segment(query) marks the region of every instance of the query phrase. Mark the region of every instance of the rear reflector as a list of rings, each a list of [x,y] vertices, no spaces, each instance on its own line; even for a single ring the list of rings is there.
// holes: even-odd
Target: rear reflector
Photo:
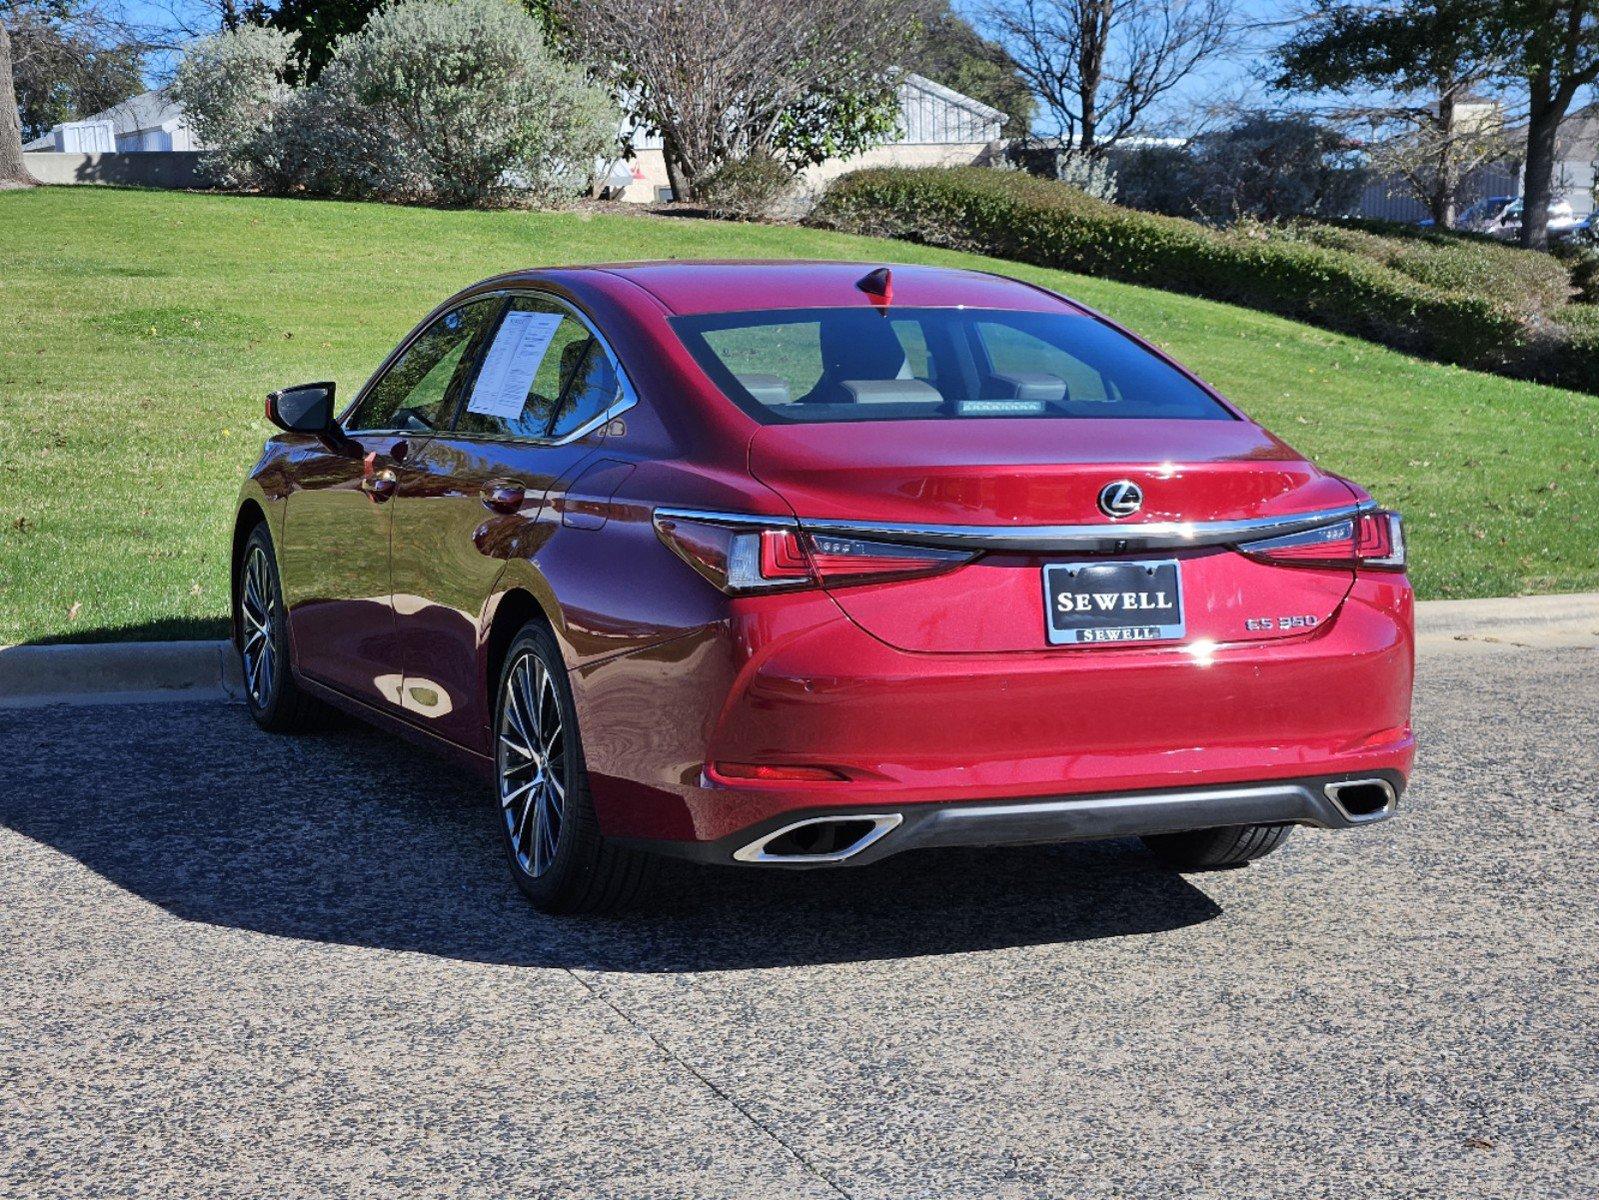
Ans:
[[[718,762],[710,765],[711,773],[725,779],[750,780],[773,782],[782,781],[829,782],[847,781],[848,776],[834,768],[814,766],[731,763]]]
[[[1356,566],[1366,568],[1402,570],[1406,564],[1402,519],[1397,513],[1385,509],[1361,513],[1356,517],[1306,531],[1240,544],[1238,550],[1254,558],[1283,565],[1316,566]]]
[[[655,525],[659,536],[669,548],[717,588],[730,595],[767,591],[886,581],[940,573],[971,561],[977,552],[905,546],[831,535],[815,535],[788,525],[762,526],[758,520],[723,523],[715,520],[657,514]]]

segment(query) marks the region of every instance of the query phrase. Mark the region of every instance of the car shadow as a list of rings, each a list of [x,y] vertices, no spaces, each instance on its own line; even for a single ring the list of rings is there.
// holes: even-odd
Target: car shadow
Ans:
[[[628,972],[681,972],[888,959],[1145,934],[1201,923],[1221,912],[1211,899],[1129,841],[1049,847],[916,851],[863,868],[808,872],[767,872],[666,862],[649,906],[619,917],[549,918],[531,908],[509,880],[483,786],[421,751],[363,727],[292,739],[261,734],[238,706],[166,704],[0,713],[0,822],[83,863],[109,881],[185,920],[313,941],[425,953],[468,961]]]

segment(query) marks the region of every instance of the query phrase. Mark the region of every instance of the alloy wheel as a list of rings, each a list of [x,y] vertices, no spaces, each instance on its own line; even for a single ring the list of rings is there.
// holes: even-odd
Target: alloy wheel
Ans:
[[[256,708],[264,708],[269,703],[279,668],[279,654],[275,630],[277,602],[271,565],[264,547],[257,545],[250,550],[243,574],[240,610],[243,638],[241,654],[248,693]]]
[[[528,875],[536,878],[548,871],[554,862],[565,814],[566,796],[564,727],[555,684],[544,662],[533,652],[523,652],[511,668],[502,693],[497,745],[497,763],[502,817],[517,864]]]

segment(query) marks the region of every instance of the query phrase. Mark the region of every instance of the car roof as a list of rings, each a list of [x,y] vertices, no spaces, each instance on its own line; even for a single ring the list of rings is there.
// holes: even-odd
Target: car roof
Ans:
[[[1048,290],[1002,276],[952,268],[873,262],[674,260],[560,268],[536,274],[577,282],[574,277],[603,275],[625,280],[651,295],[663,308],[676,315],[755,310],[821,307],[855,307],[875,302],[858,285],[869,272],[887,266],[892,280],[892,305],[901,306],[949,307],[959,306],[1057,312],[1071,303]]]

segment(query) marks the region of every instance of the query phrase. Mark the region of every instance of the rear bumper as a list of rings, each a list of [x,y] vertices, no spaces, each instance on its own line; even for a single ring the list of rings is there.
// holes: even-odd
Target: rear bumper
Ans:
[[[700,862],[795,869],[867,864],[907,850],[937,847],[1058,843],[1149,835],[1250,824],[1296,824],[1337,830],[1380,822],[1393,816],[1406,781],[1396,771],[1355,779],[1339,776],[1224,787],[1040,798],[1011,802],[928,804],[895,808],[855,806],[781,815],[712,842],[647,842],[645,847]],[[851,828],[847,836],[821,853],[796,852],[790,836],[794,831],[829,825]]]
[[[662,646],[594,664],[574,676],[594,802],[603,833],[697,856],[691,843],[710,845],[718,862],[760,833],[811,815],[834,812],[901,814],[885,845],[948,844],[944,839],[1019,840],[991,832],[996,822],[1012,830],[1048,825],[1044,840],[1161,832],[1178,812],[1184,829],[1204,805],[1194,799],[1148,803],[1147,796],[1229,791],[1202,820],[1216,825],[1292,821],[1339,826],[1323,801],[1295,785],[1381,776],[1400,786],[1411,770],[1412,602],[1403,576],[1358,577],[1337,616],[1309,635],[1256,643],[989,654],[914,654],[890,647],[849,621],[826,596],[805,594],[740,603],[729,622]],[[836,782],[738,781],[716,776],[715,763],[826,766],[846,777]],[[1288,789],[1264,800],[1237,794],[1277,783]],[[1055,811],[1047,806],[1087,798],[1101,803]]]

